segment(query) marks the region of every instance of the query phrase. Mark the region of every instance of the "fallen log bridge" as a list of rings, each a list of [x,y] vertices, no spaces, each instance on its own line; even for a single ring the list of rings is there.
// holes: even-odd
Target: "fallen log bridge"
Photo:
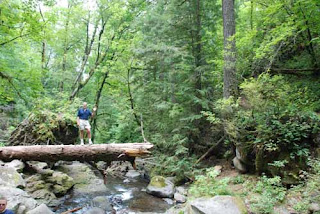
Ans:
[[[10,161],[16,159],[24,161],[39,161],[50,162],[62,160],[69,161],[77,160],[82,161],[104,161],[109,162],[119,160],[125,160],[134,161],[135,157],[139,157],[148,155],[152,152],[148,151],[154,146],[150,143],[146,142],[144,143],[135,143],[109,144],[79,145],[44,145],[24,146],[20,146],[0,147],[0,160],[5,161]]]

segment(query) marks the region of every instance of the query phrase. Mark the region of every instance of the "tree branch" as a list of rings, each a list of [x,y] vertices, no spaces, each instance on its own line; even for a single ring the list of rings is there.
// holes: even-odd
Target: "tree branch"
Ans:
[[[2,46],[11,42],[12,42],[17,39],[20,38],[24,37],[29,35],[31,33],[26,33],[28,34],[23,34],[16,37],[14,37],[14,38],[4,42],[0,43],[0,46]]]

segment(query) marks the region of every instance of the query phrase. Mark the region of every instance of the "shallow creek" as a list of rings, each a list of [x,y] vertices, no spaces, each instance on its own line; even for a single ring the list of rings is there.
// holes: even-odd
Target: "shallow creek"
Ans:
[[[128,179],[124,180],[119,178],[108,176],[106,180],[106,186],[108,191],[102,194],[97,195],[83,196],[78,196],[70,194],[66,196],[64,201],[58,208],[54,213],[61,213],[65,211],[70,210],[77,207],[83,207],[82,209],[73,213],[78,214],[83,214],[87,212],[92,206],[92,200],[94,197],[101,196],[106,197],[111,203],[116,212],[113,213],[122,214],[126,213],[131,214],[143,212],[162,213],[171,207],[167,202],[162,199],[152,196],[146,193],[145,190],[148,184],[146,180],[140,179]],[[111,213],[113,212],[105,212],[107,213]]]

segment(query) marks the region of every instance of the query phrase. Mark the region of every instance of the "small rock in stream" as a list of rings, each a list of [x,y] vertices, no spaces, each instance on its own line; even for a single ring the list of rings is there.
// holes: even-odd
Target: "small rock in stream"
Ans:
[[[174,194],[174,198],[177,203],[185,203],[186,201],[186,197],[183,195],[177,192]]]
[[[96,207],[94,207],[90,209],[87,211],[87,214],[105,214],[105,211],[103,209]]]
[[[45,204],[41,204],[41,205],[32,210],[29,211],[25,214],[54,214]]]
[[[134,170],[129,170],[126,174],[125,176],[129,178],[137,178],[141,176],[141,175],[138,171]]]
[[[123,183],[130,183],[130,180],[129,179],[125,179],[124,181],[123,179]]]
[[[107,198],[103,196],[98,196],[94,198],[93,199],[92,201],[93,207],[97,207],[109,212],[113,210],[113,208],[110,202],[109,202],[108,198]]]
[[[157,197],[164,198],[173,198],[174,192],[174,185],[170,180],[165,178],[161,176],[154,176],[147,187],[147,193],[153,195]]]
[[[164,198],[161,200],[163,200],[169,204],[169,205],[173,205],[174,203],[174,201],[172,199],[168,198]]]

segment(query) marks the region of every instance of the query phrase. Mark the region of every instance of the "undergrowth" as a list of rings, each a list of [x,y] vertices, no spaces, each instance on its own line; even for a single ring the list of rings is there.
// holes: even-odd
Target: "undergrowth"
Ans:
[[[221,195],[229,195],[233,194],[228,190],[228,185],[230,181],[230,178],[216,179],[219,174],[219,172],[213,168],[207,168],[205,174],[196,176],[195,181],[190,188],[189,191],[192,197],[212,196]]]

